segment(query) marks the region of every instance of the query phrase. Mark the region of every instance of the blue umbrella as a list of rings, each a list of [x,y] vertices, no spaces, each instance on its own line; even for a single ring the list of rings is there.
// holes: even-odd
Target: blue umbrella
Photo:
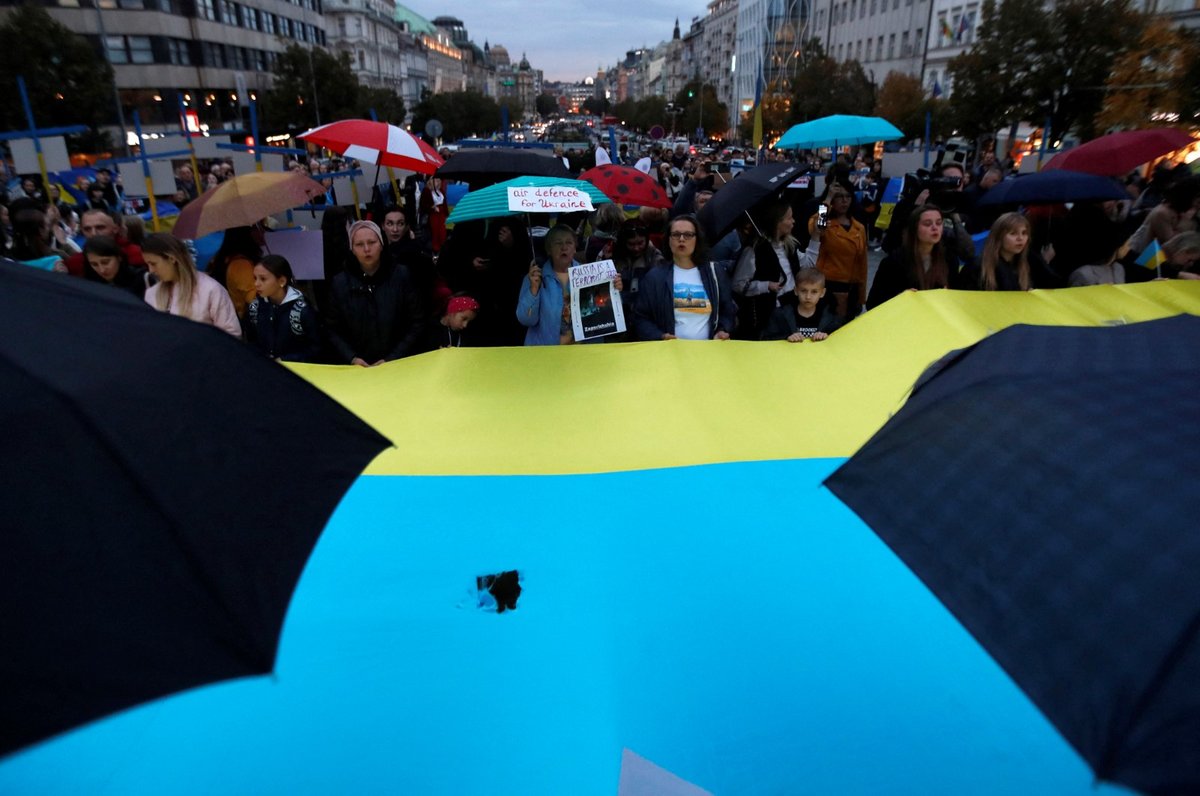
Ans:
[[[903,138],[903,133],[883,118],[845,115],[832,115],[827,117],[796,125],[787,131],[775,145],[775,149],[790,148],[808,149],[862,144]]]
[[[1132,428],[1130,417],[1200,389],[1200,317],[1182,316],[1108,328],[1013,326],[946,358],[920,378],[906,405],[826,484],[857,512],[953,613],[1092,766],[1098,778],[1151,794],[1200,793],[1200,592],[1193,577],[1200,564],[1200,536],[1194,533],[1195,492],[1154,488],[1200,465],[1200,424]],[[930,472],[970,473],[951,494],[934,484]]]
[[[1022,204],[1048,204],[1094,200],[1125,199],[1127,195],[1123,188],[1110,178],[1089,174],[1064,170],[1051,170],[1003,181],[987,191],[979,201],[979,205]]]
[[[590,197],[593,205],[612,201],[598,189],[586,182],[567,178],[549,177],[518,177],[469,193],[459,201],[447,219],[451,223],[515,215],[519,215],[521,211],[510,211],[508,201],[508,188],[574,188],[584,192]]]

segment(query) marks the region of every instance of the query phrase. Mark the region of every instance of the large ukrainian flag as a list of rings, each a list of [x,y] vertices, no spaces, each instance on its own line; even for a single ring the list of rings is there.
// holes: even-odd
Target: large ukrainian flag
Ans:
[[[1100,325],[1200,312],[1200,286],[1166,282],[1026,294],[904,293],[820,344],[668,343],[501,350],[445,350],[374,369],[302,367],[296,369],[395,441],[349,492],[320,541],[298,588],[285,627],[275,676],[208,686],[111,717],[0,762],[0,793],[202,793],[616,794],[625,748],[715,794],[1095,794],[1119,790],[1094,784],[1086,765],[1003,672],[885,545],[819,483],[895,412],[924,368],[945,354],[1012,323]],[[476,608],[476,576],[516,569],[524,586],[516,609],[499,614]],[[246,451],[263,463],[263,501],[304,500],[287,490],[287,462],[270,462],[269,451]],[[624,793],[690,793],[675,779],[638,791],[627,771]],[[942,470],[927,475],[950,491],[975,474]]]

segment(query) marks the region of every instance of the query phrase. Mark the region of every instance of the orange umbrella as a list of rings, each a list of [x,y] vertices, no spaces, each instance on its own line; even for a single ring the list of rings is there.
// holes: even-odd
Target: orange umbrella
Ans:
[[[270,215],[306,204],[314,197],[325,193],[325,187],[305,174],[290,172],[256,172],[234,177],[190,203],[182,210],[173,230],[175,237],[193,239],[221,230],[239,226],[249,226]]]

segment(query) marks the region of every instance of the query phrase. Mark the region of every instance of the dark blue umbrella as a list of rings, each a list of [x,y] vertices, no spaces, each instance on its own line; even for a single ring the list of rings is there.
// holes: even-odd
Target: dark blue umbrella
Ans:
[[[1200,422],[1154,419],[1161,409],[1200,392],[1200,317],[1183,316],[1113,328],[1013,326],[962,352],[953,353],[923,377],[900,412],[825,483],[875,531],[980,642],[1102,778],[1148,793],[1200,793],[1200,535],[1196,531],[1200,495],[1188,481],[1200,470]]]
[[[1085,173],[1062,170],[1051,170],[1004,180],[986,192],[979,202],[980,205],[1004,205],[1045,204],[1116,199],[1124,199],[1129,196],[1120,185],[1110,178]]]
[[[142,702],[207,683],[272,671],[281,628],[296,582],[333,509],[362,470],[389,442],[350,412],[291,372],[215,328],[154,310],[121,290],[42,272],[0,259],[0,424],[6,431],[0,461],[0,607],[0,757],[65,730]]]

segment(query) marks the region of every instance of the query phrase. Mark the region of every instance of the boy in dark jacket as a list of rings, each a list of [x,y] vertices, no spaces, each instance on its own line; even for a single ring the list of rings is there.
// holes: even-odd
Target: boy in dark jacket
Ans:
[[[826,293],[824,276],[817,268],[803,268],[797,273],[795,291],[799,303],[794,306],[781,306],[775,309],[761,336],[762,340],[787,340],[791,342],[800,342],[806,339],[820,341],[825,339],[840,326],[840,321],[830,305],[822,301]]]

